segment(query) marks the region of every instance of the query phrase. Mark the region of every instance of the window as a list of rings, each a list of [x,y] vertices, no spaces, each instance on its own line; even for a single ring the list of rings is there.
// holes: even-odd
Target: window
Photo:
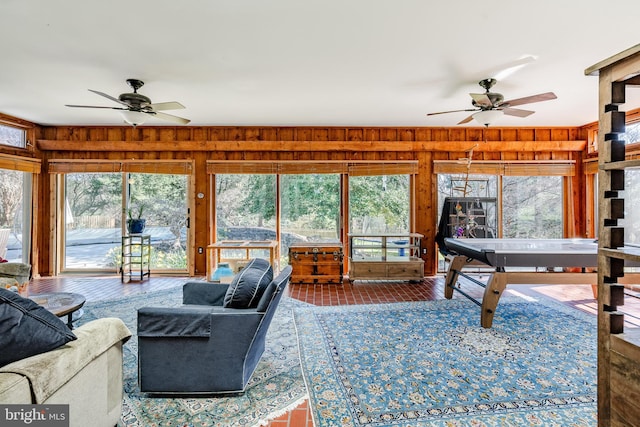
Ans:
[[[276,240],[276,176],[269,174],[218,174],[215,179],[216,191],[216,216],[217,228],[216,240]]]
[[[184,174],[146,173],[129,173],[124,175],[127,180],[129,197],[128,207],[133,213],[133,219],[139,215],[146,221],[144,234],[151,234],[151,253],[150,266],[152,270],[172,270],[187,271],[187,226],[188,210],[187,205],[188,183],[188,176]]]
[[[281,176],[281,253],[282,257],[288,256],[290,244],[297,241],[328,242],[340,242],[340,174],[286,174]]]
[[[625,128],[625,132],[621,138],[625,140],[625,144],[631,144],[640,142],[640,122],[631,123],[627,124]]]
[[[497,187],[498,177],[494,175],[490,175],[474,174],[470,175],[444,174],[438,174],[438,212],[442,212],[443,204],[446,197],[454,196],[459,197],[497,197]]]
[[[462,160],[434,160],[434,171],[438,176],[438,194],[439,212],[443,211],[444,197],[456,196],[496,198],[497,202],[497,237],[506,238],[563,238],[565,233],[572,235],[569,223],[565,228],[564,219],[565,211],[571,216],[572,204],[565,209],[565,188],[571,193],[572,176],[575,176],[575,160],[520,161],[484,160],[473,161]]]
[[[0,124],[0,144],[9,146],[13,147],[24,148],[26,147],[26,132],[22,129],[17,128],[4,125]]]
[[[625,208],[624,219],[621,219],[619,223],[624,229],[625,234],[624,239],[625,243],[640,245],[640,169],[628,169],[625,170],[625,187],[624,196]]]
[[[355,176],[349,178],[349,211],[350,215],[349,228],[350,232],[365,234],[370,233],[374,234],[383,233],[406,233],[410,231],[409,221],[410,203],[410,175],[378,175],[376,176]]]
[[[0,169],[0,257],[13,262],[28,262],[30,245],[30,224],[31,212],[30,208],[31,180],[31,174],[21,171]]]
[[[503,237],[508,238],[563,238],[563,205],[562,176],[505,176],[502,183],[502,213]]]
[[[70,173],[64,175],[65,193],[63,210],[65,231],[64,236],[64,248],[63,269],[114,269],[118,266],[121,241],[121,226],[122,178],[120,173]]]
[[[410,232],[412,175],[417,173],[417,161],[288,161],[222,161],[212,160],[207,162],[207,172],[214,176],[215,184],[216,224],[216,241],[257,239],[264,240],[281,240],[280,257],[286,258],[290,244],[295,241],[341,242],[345,230],[355,229],[361,232]],[[349,191],[350,217],[345,219],[343,209],[344,191]],[[248,234],[247,229],[254,230]]]

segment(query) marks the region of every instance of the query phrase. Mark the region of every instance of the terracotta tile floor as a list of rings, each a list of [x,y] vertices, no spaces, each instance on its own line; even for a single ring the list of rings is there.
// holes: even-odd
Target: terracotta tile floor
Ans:
[[[346,282],[341,285],[307,285],[295,284],[289,285],[288,292],[291,297],[316,305],[340,305],[432,300],[444,298],[443,294],[444,280],[441,276],[426,279],[419,283],[366,281]],[[29,284],[28,294],[57,291],[79,292],[85,295],[88,301],[92,301],[173,287],[190,279],[182,277],[154,276],[145,281],[122,284],[118,276],[69,276],[35,279]],[[578,285],[511,285],[507,289],[504,294],[543,296],[595,315],[597,306],[590,286]],[[271,422],[269,427],[302,427],[313,426],[313,421],[306,402],[295,409]],[[640,327],[640,298],[629,295],[620,311],[626,313],[627,326]],[[473,285],[465,285],[465,291],[475,296],[481,296],[483,289]],[[462,298],[457,292],[454,298]]]

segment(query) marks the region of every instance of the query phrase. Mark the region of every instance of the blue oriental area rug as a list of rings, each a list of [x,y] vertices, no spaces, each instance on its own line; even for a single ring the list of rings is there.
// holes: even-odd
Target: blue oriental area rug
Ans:
[[[298,406],[307,398],[306,391],[300,368],[297,343],[291,310],[295,306],[303,306],[307,304],[283,296],[268,331],[265,351],[247,387],[243,394],[208,396],[187,398],[175,397],[157,397],[141,393],[138,386],[137,365],[137,344],[136,331],[137,309],[144,306],[176,306],[182,303],[182,287],[166,291],[150,292],[108,301],[85,304],[85,313],[77,323],[81,324],[99,317],[120,317],[135,335],[124,345],[124,390],[123,413],[118,427],[197,427],[246,427],[267,425],[268,421]]]
[[[479,307],[468,300],[444,300],[424,302],[332,307],[294,308],[294,315],[300,347],[302,368],[310,398],[315,427],[334,426],[400,427],[440,426],[444,427],[467,426],[596,426],[597,330],[595,317],[555,303],[502,297],[491,329],[481,328]]]

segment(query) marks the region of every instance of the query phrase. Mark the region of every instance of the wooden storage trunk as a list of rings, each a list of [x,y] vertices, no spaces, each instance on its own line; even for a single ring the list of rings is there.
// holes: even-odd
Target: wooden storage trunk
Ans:
[[[342,244],[337,243],[297,243],[291,245],[289,249],[289,263],[292,267],[291,283],[300,284],[341,284],[343,279],[343,259],[344,257]]]

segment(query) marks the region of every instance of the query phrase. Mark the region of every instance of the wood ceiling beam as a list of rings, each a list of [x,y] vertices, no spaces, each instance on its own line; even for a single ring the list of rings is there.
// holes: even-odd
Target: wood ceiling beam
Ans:
[[[193,141],[162,141],[158,140],[132,141],[96,141],[56,140],[38,139],[37,146],[41,151],[49,151],[101,152],[110,151],[128,152],[141,151],[225,151],[300,152],[361,152],[365,151],[392,152],[410,152],[421,151],[440,152],[463,151],[469,150],[471,145],[476,144],[474,151],[479,152],[506,152],[513,151],[536,152],[544,151],[559,152],[584,151],[587,144],[587,140],[541,141],[440,141],[255,141],[213,141],[209,140]]]

